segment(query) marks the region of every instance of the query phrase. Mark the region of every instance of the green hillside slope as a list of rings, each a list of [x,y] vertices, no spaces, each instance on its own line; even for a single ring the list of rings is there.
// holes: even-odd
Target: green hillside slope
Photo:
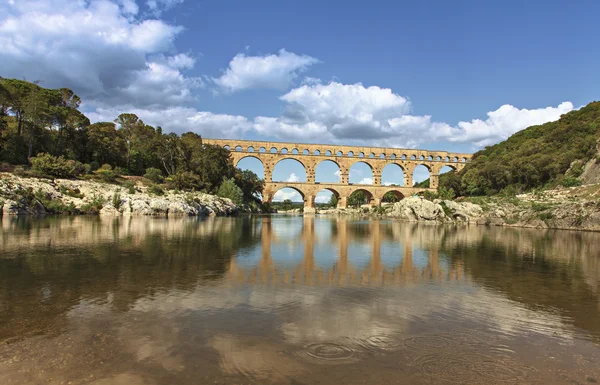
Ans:
[[[506,140],[477,152],[473,160],[460,172],[441,175],[440,185],[446,188],[452,188],[459,195],[492,195],[503,191],[518,192],[544,187],[565,186],[577,184],[577,178],[583,170],[583,165],[592,159],[598,157],[598,143],[600,136],[600,102],[593,102],[581,109],[565,114],[557,121],[530,127],[514,134]]]

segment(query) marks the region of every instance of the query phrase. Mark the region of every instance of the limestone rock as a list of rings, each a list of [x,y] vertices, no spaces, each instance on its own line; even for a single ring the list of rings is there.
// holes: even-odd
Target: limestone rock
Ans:
[[[457,202],[449,200],[444,200],[443,203],[451,214],[452,219],[468,222],[474,221],[482,216],[483,212],[482,208],[478,205],[468,202]]]
[[[392,211],[388,215],[410,221],[434,221],[443,222],[448,220],[443,208],[439,203],[435,203],[421,198],[414,197],[410,197],[394,204]]]

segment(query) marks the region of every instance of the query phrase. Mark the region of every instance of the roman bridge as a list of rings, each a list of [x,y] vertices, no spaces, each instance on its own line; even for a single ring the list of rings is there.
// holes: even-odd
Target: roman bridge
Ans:
[[[372,205],[379,205],[384,195],[391,190],[399,199],[428,190],[437,191],[440,171],[445,165],[457,171],[462,169],[472,158],[472,154],[410,149],[312,144],[224,139],[203,139],[203,143],[220,146],[229,150],[235,167],[242,158],[252,157],[258,159],[263,164],[265,187],[262,195],[265,202],[270,202],[277,191],[283,188],[293,188],[301,194],[305,203],[305,209],[315,209],[314,201],[316,194],[322,190],[330,190],[338,199],[338,207],[347,208],[347,199],[354,191],[363,190],[369,198]],[[306,182],[272,181],[272,173],[277,163],[286,159],[294,159],[302,164],[306,172]],[[322,161],[331,161],[339,167],[340,175],[340,183],[320,183],[315,181],[316,168]],[[370,167],[373,177],[373,184],[349,184],[349,173],[351,166],[359,162],[365,163]],[[394,163],[402,169],[404,176],[404,186],[382,185],[381,176],[384,167]],[[415,168],[420,165],[426,166],[430,174],[430,188],[413,187],[413,173]]]

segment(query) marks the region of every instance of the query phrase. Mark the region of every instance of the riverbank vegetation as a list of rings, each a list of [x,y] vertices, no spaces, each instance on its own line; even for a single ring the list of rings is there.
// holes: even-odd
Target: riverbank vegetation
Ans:
[[[440,176],[440,186],[453,191],[458,196],[472,196],[495,195],[512,196],[537,189],[550,189],[558,187],[574,187],[582,184],[582,173],[593,164],[600,164],[600,102],[593,102],[582,108],[565,114],[557,121],[530,127],[516,133],[503,142],[485,148],[475,153],[472,161],[461,172],[450,172]]]
[[[185,191],[200,191],[229,198],[238,204],[248,204],[258,210],[260,203],[256,196],[261,193],[264,182],[253,172],[236,169],[230,162],[228,150],[216,146],[203,144],[200,135],[190,132],[181,135],[163,132],[163,127],[154,127],[146,124],[134,114],[123,113],[112,122],[93,123],[79,110],[82,100],[70,89],[45,89],[38,84],[21,80],[0,78],[0,171],[13,171],[16,175],[37,177],[88,179],[123,185],[126,189],[131,189],[133,178],[147,184],[150,192],[161,195],[165,189]]]

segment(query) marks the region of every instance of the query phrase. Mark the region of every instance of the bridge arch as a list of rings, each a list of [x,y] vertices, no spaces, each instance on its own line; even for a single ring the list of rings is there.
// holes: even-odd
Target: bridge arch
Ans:
[[[247,159],[249,158],[258,160],[264,168],[264,163],[262,159],[258,156],[249,154],[241,157],[238,159],[234,161],[234,166],[237,167],[242,160]]]
[[[405,181],[406,171],[402,164],[398,162],[390,162],[385,165],[382,170],[381,177],[381,181],[383,185],[390,185],[405,186]]]
[[[273,176],[272,177],[273,182],[289,182],[293,183],[302,182],[307,182],[308,180],[309,171],[303,162],[292,155],[291,155],[278,158],[272,167]]]
[[[284,185],[275,191],[274,190],[269,202],[281,202],[289,198],[293,202],[299,202],[300,200],[296,200],[295,196],[283,190],[290,190],[298,194],[300,197],[301,201],[305,202],[305,193],[299,188],[294,186]]]
[[[327,183],[339,183],[340,181],[341,167],[339,163],[333,159],[322,159],[324,160],[319,160],[315,168],[315,182],[320,183],[326,182]]]
[[[322,189],[316,193],[315,198],[315,203],[318,204],[326,204],[330,202],[332,196],[335,196],[335,201],[338,202],[340,201],[341,195],[336,189],[329,187],[325,187],[327,188]]]
[[[381,201],[384,202],[389,203],[393,203],[394,200],[389,197],[392,196],[395,198],[395,201],[400,201],[404,199],[406,197],[399,190],[395,189],[391,189],[384,192],[381,197]]]
[[[428,164],[422,162],[418,162],[420,163],[416,164],[412,171],[412,176],[413,184],[423,182],[431,178],[432,173],[432,169],[431,168]]]
[[[364,184],[369,185],[373,185],[374,173],[374,169],[372,165],[368,161],[364,160],[358,160],[353,162],[348,169],[349,175],[349,182],[352,184],[358,184],[362,185]]]
[[[359,207],[366,204],[371,204],[374,200],[375,197],[373,193],[370,189],[361,187],[354,190],[352,192],[348,197],[348,202],[347,202],[349,206]]]

